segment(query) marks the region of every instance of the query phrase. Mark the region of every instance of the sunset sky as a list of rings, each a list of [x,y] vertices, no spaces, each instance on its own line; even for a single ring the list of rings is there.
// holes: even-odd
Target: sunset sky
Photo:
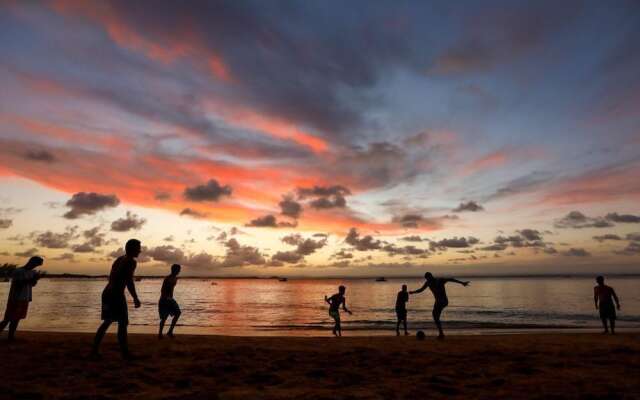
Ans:
[[[494,274],[640,272],[640,4],[636,1],[439,1],[173,1],[3,1],[0,9],[0,262],[23,263],[29,255],[43,255],[47,272],[104,274],[128,237],[139,238],[145,247],[138,268],[138,274],[165,274],[169,263],[182,263],[185,275],[391,276],[433,273]]]

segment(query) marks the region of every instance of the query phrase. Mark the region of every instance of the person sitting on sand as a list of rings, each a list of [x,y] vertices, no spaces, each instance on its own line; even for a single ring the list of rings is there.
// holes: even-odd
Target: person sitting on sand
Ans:
[[[407,291],[407,285],[402,285],[402,290],[398,292],[396,302],[395,309],[397,317],[397,321],[396,332],[397,336],[400,336],[400,325],[402,321],[404,327],[404,331],[405,335],[408,335],[407,326],[407,313],[406,304],[409,300],[409,294]]]
[[[126,286],[133,299],[135,308],[139,308],[141,304],[136,291],[134,280],[134,274],[137,264],[136,259],[139,255],[141,251],[141,241],[134,239],[130,239],[125,246],[125,255],[118,257],[113,263],[109,277],[108,283],[102,293],[102,308],[101,317],[103,321],[96,333],[91,354],[95,358],[99,357],[98,351],[101,342],[109,326],[114,322],[118,322],[118,331],[117,336],[122,355],[126,359],[132,358],[129,352],[127,340],[128,311],[127,306],[127,302],[124,291]]]
[[[330,297],[325,296],[325,300],[330,306],[329,311],[329,315],[334,319],[335,323],[334,327],[332,331],[335,336],[341,336],[341,325],[339,308],[341,304],[344,310],[351,315],[353,313],[347,309],[346,304],[345,296],[344,296],[346,289],[342,284],[339,288],[339,293],[334,294]]]
[[[466,286],[470,283],[467,281],[461,281],[451,278],[436,278],[428,271],[424,276],[426,281],[422,287],[414,291],[410,291],[409,294],[414,294],[423,292],[427,288],[429,288],[434,296],[435,301],[432,313],[434,320],[439,332],[438,338],[443,340],[444,336],[441,324],[440,317],[442,312],[448,305],[448,299],[446,293],[445,284],[449,282],[454,282]]]
[[[618,310],[620,310],[620,302],[613,288],[604,284],[604,276],[599,276],[595,279],[598,285],[594,287],[594,297],[595,307],[599,312],[604,329],[604,334],[610,333],[607,322],[609,322],[611,329],[611,334],[615,334],[616,307],[614,307],[614,299]]]
[[[35,256],[30,258],[23,267],[15,269],[12,274],[12,278],[4,318],[0,324],[0,334],[8,324],[9,326],[8,340],[12,342],[15,338],[15,334],[20,320],[26,318],[28,310],[29,304],[32,300],[32,289],[37,283],[40,278],[40,274],[33,270],[37,267],[42,265],[44,261],[41,257]]]
[[[158,305],[160,319],[159,332],[158,336],[161,340],[163,337],[163,329],[166,321],[169,315],[173,317],[167,334],[170,338],[174,338],[173,331],[178,320],[181,314],[180,308],[173,296],[174,289],[177,283],[178,278],[177,277],[182,267],[178,264],[173,264],[171,267],[171,273],[167,276],[164,279],[161,290],[161,294]]]

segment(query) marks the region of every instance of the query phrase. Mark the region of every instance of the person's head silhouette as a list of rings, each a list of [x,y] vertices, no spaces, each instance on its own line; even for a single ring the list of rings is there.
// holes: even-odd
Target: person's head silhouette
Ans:
[[[177,264],[173,264],[171,267],[171,274],[175,276],[176,276],[180,273],[181,269],[181,265]]]
[[[407,286],[408,285],[404,284],[402,286],[402,291],[405,292],[407,291]]]
[[[433,274],[429,272],[426,272],[424,276],[427,281],[432,281],[434,278]]]
[[[25,265],[25,268],[30,270],[42,265],[44,261],[42,257],[36,256],[32,256]]]
[[[133,257],[138,257],[141,251],[141,243],[139,240],[135,239],[131,239],[126,242],[125,247],[125,251],[128,256]]]
[[[340,287],[339,285],[339,293],[343,295],[344,294],[346,290],[345,286],[341,285]]]
[[[602,276],[597,276],[596,279],[596,283],[597,281],[598,285],[604,285],[604,277]]]

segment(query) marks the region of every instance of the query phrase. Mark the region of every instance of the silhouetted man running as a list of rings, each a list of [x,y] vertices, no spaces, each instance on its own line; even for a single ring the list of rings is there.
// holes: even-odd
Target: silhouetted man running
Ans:
[[[613,288],[604,284],[604,276],[599,276],[595,279],[598,285],[594,287],[594,301],[596,309],[599,310],[600,318],[604,328],[604,334],[610,333],[607,324],[609,322],[611,329],[611,334],[615,334],[616,307],[614,307],[614,299],[618,310],[620,310],[620,302]]]
[[[34,256],[30,258],[23,267],[15,269],[12,274],[12,279],[7,302],[4,318],[0,323],[0,334],[8,324],[9,326],[8,341],[13,341],[20,320],[26,318],[30,302],[32,301],[32,287],[36,285],[41,275],[33,269],[42,265],[44,261],[41,257]]]
[[[171,267],[171,274],[164,278],[161,290],[161,295],[158,306],[160,319],[159,332],[158,336],[161,340],[163,337],[163,329],[166,321],[169,315],[173,316],[170,327],[167,334],[170,338],[174,338],[173,331],[178,320],[181,314],[181,311],[178,304],[173,296],[175,286],[176,286],[178,278],[177,277],[182,267],[178,264],[173,264]]]
[[[345,311],[351,315],[353,313],[347,309],[346,304],[345,296],[344,295],[346,290],[345,286],[340,285],[339,288],[339,292],[328,298],[325,294],[325,300],[330,306],[329,311],[329,315],[334,319],[335,323],[334,327],[332,331],[335,336],[341,336],[341,327],[340,314],[339,309],[341,305]]]
[[[436,278],[428,271],[424,276],[426,281],[422,287],[414,291],[410,291],[409,294],[421,293],[427,288],[429,288],[434,296],[435,301],[432,313],[434,320],[439,332],[438,338],[443,340],[444,336],[441,324],[440,317],[442,312],[448,305],[448,299],[446,294],[445,285],[448,282],[454,282],[466,286],[470,283],[467,281],[461,281],[451,278]]]
[[[409,294],[407,290],[407,285],[402,285],[402,291],[398,292],[396,302],[395,309],[397,317],[397,321],[396,332],[398,337],[400,334],[400,325],[402,321],[405,335],[408,335],[407,326],[407,313],[406,304],[409,300]]]
[[[117,258],[112,265],[108,283],[102,293],[102,310],[101,317],[103,322],[97,330],[91,355],[97,359],[99,356],[98,351],[101,342],[109,326],[114,322],[118,322],[118,330],[117,334],[119,345],[124,359],[128,359],[132,358],[128,348],[127,337],[128,315],[127,302],[124,291],[126,287],[133,299],[135,308],[139,308],[141,304],[136,292],[134,280],[134,274],[137,263],[135,258],[138,257],[141,251],[141,242],[135,239],[130,239],[125,246],[125,250],[126,254]]]

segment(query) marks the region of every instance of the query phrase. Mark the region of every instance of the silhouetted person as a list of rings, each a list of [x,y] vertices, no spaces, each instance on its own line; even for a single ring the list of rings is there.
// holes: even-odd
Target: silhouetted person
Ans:
[[[397,317],[397,321],[396,332],[398,337],[400,334],[400,325],[402,321],[404,327],[404,331],[405,335],[408,335],[407,326],[407,313],[406,304],[409,300],[409,294],[407,290],[407,285],[402,285],[402,291],[398,292],[396,302],[395,309]]]
[[[596,309],[599,310],[600,318],[604,328],[604,334],[609,333],[607,322],[609,322],[611,329],[611,333],[615,335],[616,308],[614,305],[614,299],[618,310],[620,310],[620,302],[613,288],[604,284],[604,276],[599,276],[595,279],[598,285],[594,287],[594,301]]]
[[[448,305],[448,299],[446,293],[445,284],[448,282],[454,282],[466,286],[470,283],[451,278],[436,278],[428,271],[424,276],[426,281],[422,287],[414,291],[410,291],[409,294],[421,293],[427,288],[429,288],[434,296],[435,301],[432,313],[434,320],[439,332],[438,338],[443,340],[444,336],[441,324],[440,317],[442,312]]]
[[[41,257],[34,256],[30,258],[23,267],[15,269],[12,274],[12,278],[4,318],[0,324],[0,334],[8,324],[9,326],[8,340],[13,341],[20,320],[26,318],[28,310],[29,304],[32,300],[32,287],[35,286],[40,278],[40,274],[33,270],[37,267],[42,265],[44,261]]]
[[[169,315],[173,317],[167,334],[170,338],[174,338],[173,331],[178,320],[181,314],[181,311],[177,302],[173,297],[174,289],[177,283],[177,277],[181,270],[181,266],[177,264],[173,264],[171,267],[171,273],[167,276],[164,279],[161,290],[161,294],[158,306],[160,319],[159,332],[158,336],[161,340],[163,337],[163,329],[166,321]]]
[[[130,239],[125,246],[125,250],[126,254],[117,258],[112,265],[108,283],[102,293],[102,310],[101,317],[103,322],[97,330],[91,355],[97,358],[100,344],[109,326],[114,322],[118,322],[118,331],[117,336],[122,354],[125,359],[131,358],[128,348],[127,337],[128,313],[127,302],[124,291],[126,287],[133,299],[135,308],[139,308],[141,304],[136,292],[134,280],[134,273],[137,263],[135,258],[138,257],[141,251],[141,242],[135,239]]]
[[[345,286],[340,285],[339,288],[339,293],[334,294],[330,297],[325,296],[325,301],[330,305],[329,310],[329,315],[334,319],[335,323],[334,327],[332,331],[335,336],[341,336],[341,327],[340,314],[339,309],[341,305],[345,311],[351,315],[353,313],[347,309],[346,304],[345,296],[344,295],[346,290]]]

